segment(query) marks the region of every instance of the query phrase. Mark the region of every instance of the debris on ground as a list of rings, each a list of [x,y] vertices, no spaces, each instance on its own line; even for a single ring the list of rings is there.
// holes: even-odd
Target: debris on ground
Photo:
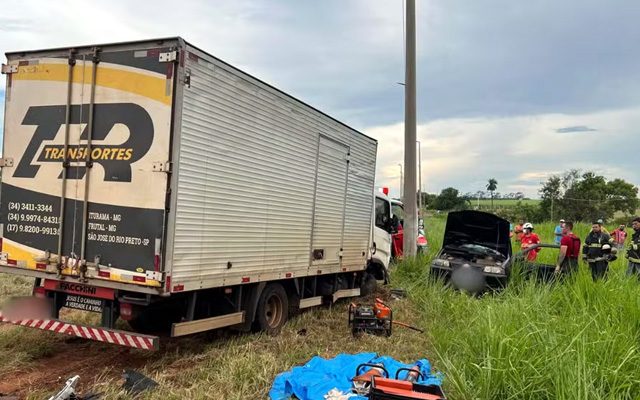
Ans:
[[[98,400],[101,398],[101,394],[91,394],[84,396],[79,396],[76,392],[76,387],[80,379],[79,375],[75,375],[75,376],[67,380],[63,389],[59,391],[56,395],[50,397],[49,400]],[[11,399],[0,396],[0,400],[6,400]]]
[[[139,394],[145,391],[155,389],[158,385],[158,383],[152,379],[137,371],[131,370],[125,370],[123,376],[125,380],[123,384],[122,388],[130,394],[134,396]]]
[[[412,370],[417,367],[420,373],[415,382],[406,381],[423,385],[441,386],[442,381],[441,374],[432,374],[429,360],[423,359],[411,364],[405,364],[387,356],[379,356],[375,353],[360,353],[358,354],[341,354],[331,359],[324,359],[317,356],[312,358],[307,364],[293,368],[289,371],[279,374],[274,381],[269,394],[271,400],[283,400],[293,397],[301,400],[322,399],[331,394],[339,395],[340,391],[344,395],[353,394],[353,379],[358,372],[367,373],[367,368],[357,368],[363,364],[381,365],[384,369],[387,377],[396,377],[400,380],[406,380],[410,375]],[[352,395],[348,400],[366,400],[363,395]]]
[[[59,391],[56,395],[50,397],[49,400],[76,400],[77,398],[75,389],[80,379],[79,375],[75,375],[67,380],[63,389]]]
[[[348,400],[356,396],[356,394],[352,393],[344,393],[334,388],[328,393],[324,396],[324,400]]]
[[[407,293],[405,289],[399,288],[394,288],[390,290],[390,294],[392,299],[397,300],[402,299],[407,297]]]

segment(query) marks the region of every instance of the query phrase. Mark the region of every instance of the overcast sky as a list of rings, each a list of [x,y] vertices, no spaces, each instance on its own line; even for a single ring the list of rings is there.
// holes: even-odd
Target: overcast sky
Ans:
[[[592,169],[611,177],[623,177],[637,185],[640,175],[635,156],[640,146],[640,51],[640,2],[615,0],[512,1],[508,0],[418,0],[418,137],[422,141],[423,185],[431,193],[451,185],[465,192],[483,189],[489,177],[497,178],[499,192],[522,191],[535,198],[539,185],[548,175],[572,168]],[[404,80],[402,0],[336,0],[310,1],[220,0],[132,2],[123,0],[99,1],[25,1],[4,3],[0,19],[0,52],[130,40],[177,35],[318,108],[379,140],[377,181],[398,193],[399,163],[403,161],[403,87],[397,84]],[[2,77],[0,95],[3,101],[5,83]]]

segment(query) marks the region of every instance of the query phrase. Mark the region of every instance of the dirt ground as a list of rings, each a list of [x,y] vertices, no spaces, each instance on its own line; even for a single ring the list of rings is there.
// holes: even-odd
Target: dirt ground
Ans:
[[[125,368],[139,368],[145,365],[147,357],[137,353],[132,353],[128,349],[101,345],[72,339],[60,343],[53,355],[36,360],[27,367],[18,371],[14,371],[0,376],[0,393],[23,397],[36,391],[50,390],[63,387],[70,374],[76,374],[81,376],[80,385],[80,391],[91,385],[97,377],[113,379],[117,379]]]
[[[56,338],[55,349],[49,354],[32,360],[19,368],[6,373],[0,373],[0,400],[5,396],[15,396],[19,398],[25,398],[36,393],[52,393],[64,387],[65,381],[75,375],[79,375],[80,379],[77,392],[85,396],[96,391],[106,383],[111,386],[119,385],[124,381],[123,374],[125,370],[145,370],[151,373],[159,372],[168,367],[180,369],[193,366],[193,357],[204,350],[212,341],[224,341],[226,337],[233,337],[239,334],[229,331],[196,335],[186,338],[162,338],[160,350],[153,352],[133,349],[90,341],[79,338],[61,338],[57,335],[41,332],[42,335],[52,335]],[[3,327],[3,329],[26,329],[15,327]],[[185,362],[180,362],[180,354],[186,358]]]
[[[146,395],[149,399],[188,398],[223,398],[227,399],[266,398],[275,375],[307,361],[314,355],[332,357],[343,352],[373,351],[409,361],[425,356],[426,338],[415,332],[399,328],[391,338],[367,337],[357,340],[352,339],[346,322],[348,301],[340,301],[334,305],[305,312],[289,321],[279,336],[274,337],[258,334],[245,334],[224,330],[179,338],[161,338],[161,349],[155,352],[136,350],[74,338],[67,338],[41,331],[4,325],[0,329],[0,364],[2,357],[24,357],[21,361],[9,368],[0,366],[0,395],[9,395],[30,399],[46,398],[62,388],[67,379],[75,375],[80,375],[78,393],[83,396],[93,393],[105,393],[104,399],[130,399],[121,389],[123,370],[128,369],[137,370],[159,382],[162,389]],[[409,301],[401,300],[392,304],[399,319],[412,323]],[[33,344],[50,341],[42,350],[32,351]],[[379,291],[376,295],[388,299],[388,291]],[[371,302],[371,298],[357,300],[364,303]],[[389,352],[389,347],[402,350]],[[18,336],[13,338],[2,333]]]

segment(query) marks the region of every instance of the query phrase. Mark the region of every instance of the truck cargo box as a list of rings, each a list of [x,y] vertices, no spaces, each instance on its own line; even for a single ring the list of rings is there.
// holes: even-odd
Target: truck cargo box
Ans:
[[[365,270],[370,246],[376,152],[376,141],[178,38],[128,43],[9,53],[3,69],[7,79],[5,109],[1,202],[2,246],[0,271],[46,278],[59,277],[128,291],[166,295],[170,293],[290,278]]]

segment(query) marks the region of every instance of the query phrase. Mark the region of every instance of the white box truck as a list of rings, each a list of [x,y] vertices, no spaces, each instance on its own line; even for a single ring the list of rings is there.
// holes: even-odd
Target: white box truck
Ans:
[[[143,333],[169,327],[173,337],[228,326],[277,332],[292,311],[359,294],[368,272],[380,277],[380,263],[369,263],[373,220],[376,141],[308,105],[177,38],[7,53],[5,111],[1,203],[2,242],[0,272],[35,277],[34,296],[47,298],[51,305],[51,317],[16,319],[0,314],[1,321],[138,348],[158,348],[158,337]],[[59,320],[59,310],[66,307],[102,313],[102,326],[85,326]],[[114,330],[117,318],[128,321],[133,331]]]

